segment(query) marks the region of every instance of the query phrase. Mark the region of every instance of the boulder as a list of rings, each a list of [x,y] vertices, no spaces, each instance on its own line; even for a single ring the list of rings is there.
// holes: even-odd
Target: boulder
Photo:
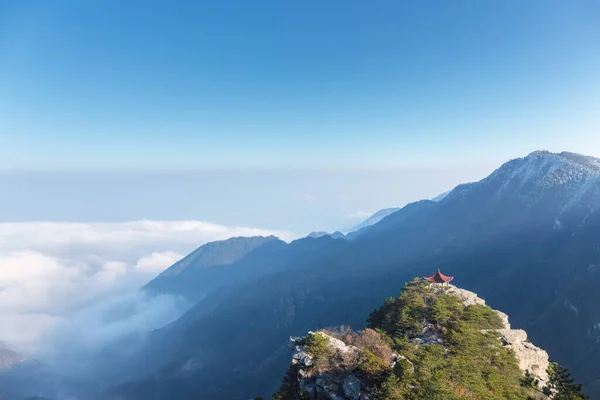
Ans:
[[[305,347],[300,345],[296,345],[292,358],[292,364],[298,364],[302,367],[306,367],[310,366],[314,364],[314,358],[310,355]]]
[[[317,333],[321,335],[328,339],[329,343],[329,347],[333,349],[334,351],[338,351],[343,354],[350,352],[359,352],[360,350],[354,346],[350,345],[346,345],[343,341],[328,335],[322,332]],[[309,332],[309,335],[316,334],[315,332]]]
[[[309,378],[310,375],[307,369],[305,368],[300,368],[298,372],[298,377],[301,381],[306,379]]]
[[[324,386],[324,391],[328,398],[332,400],[345,400],[340,385],[334,383],[325,387]]]
[[[361,392],[361,381],[353,375],[348,375],[345,379],[343,385],[343,392],[346,398],[352,400],[359,400]]]
[[[502,329],[497,331],[502,337],[505,342],[509,345],[521,342],[527,342],[527,334],[524,330],[518,329]]]
[[[425,344],[425,345],[432,344],[443,344],[444,341],[439,333],[433,324],[427,323],[429,324],[425,324],[422,330],[422,335],[418,337],[410,339],[408,343]]]
[[[463,302],[466,307],[471,305],[478,304],[485,305],[485,300],[479,298],[477,294],[473,292],[464,289],[458,288],[450,284],[448,290],[447,288],[447,293],[451,293],[459,297]]]
[[[396,358],[396,360],[392,366],[393,369],[397,363],[401,363],[401,367],[402,365],[403,364],[408,365],[410,368],[412,373],[416,372],[415,371],[415,369],[414,365],[409,359],[402,355],[398,355]]]

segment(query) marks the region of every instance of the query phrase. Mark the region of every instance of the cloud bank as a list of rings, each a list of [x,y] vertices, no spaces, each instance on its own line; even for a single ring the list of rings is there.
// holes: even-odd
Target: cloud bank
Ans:
[[[198,221],[137,221],[118,223],[62,223],[50,222],[0,223],[0,322],[0,338],[19,350],[35,355],[39,355],[54,351],[51,345],[68,340],[71,346],[93,347],[140,330],[154,329],[176,317],[184,307],[182,300],[166,297],[150,299],[139,293],[138,288],[166,268],[195,248],[209,241],[226,239],[233,236],[274,235],[289,241],[293,236],[289,233],[242,227],[230,227]],[[118,318],[120,306],[123,310],[123,318]]]

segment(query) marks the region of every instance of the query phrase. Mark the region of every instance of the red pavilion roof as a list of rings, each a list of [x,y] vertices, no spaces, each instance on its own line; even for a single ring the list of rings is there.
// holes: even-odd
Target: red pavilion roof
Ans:
[[[438,271],[434,274],[428,277],[424,277],[425,280],[436,283],[446,283],[451,281],[455,277],[451,276],[442,275],[439,268]]]

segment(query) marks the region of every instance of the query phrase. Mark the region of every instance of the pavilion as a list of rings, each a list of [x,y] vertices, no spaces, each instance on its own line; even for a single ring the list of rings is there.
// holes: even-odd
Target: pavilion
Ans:
[[[453,280],[454,276],[447,276],[441,273],[439,268],[436,273],[428,277],[424,277],[425,280],[433,283],[440,284],[445,284],[443,283],[449,284],[449,282]]]

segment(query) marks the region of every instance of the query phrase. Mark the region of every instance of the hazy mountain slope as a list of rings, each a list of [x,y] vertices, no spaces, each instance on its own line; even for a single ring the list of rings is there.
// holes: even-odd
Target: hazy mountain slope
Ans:
[[[345,234],[339,231],[334,231],[330,236],[335,239],[346,239]]]
[[[318,238],[329,235],[329,233],[324,231],[316,231],[308,234],[307,237],[314,238]]]
[[[330,236],[335,239],[345,239],[345,235],[341,232],[340,231],[336,231],[332,233],[330,233],[322,231],[318,231],[316,232],[312,232],[307,235],[307,237],[314,238],[319,238],[325,236]]]
[[[403,209],[405,207],[394,207],[380,210],[375,213],[371,216],[359,224],[351,228],[348,234],[349,238],[354,238],[360,234],[366,232],[366,229],[378,223],[385,218]],[[444,199],[450,192],[450,191],[441,193],[430,201],[434,202],[438,202]]]
[[[380,210],[359,224],[353,227],[350,231],[353,232],[358,231],[364,228],[368,227],[377,223],[389,215],[401,209],[399,206],[395,208],[389,208]]]
[[[591,383],[600,376],[600,366],[591,358],[583,358],[584,353],[597,354],[599,344],[595,331],[600,315],[586,302],[594,299],[591,282],[598,278],[595,265],[600,265],[600,229],[597,160],[575,155],[537,152],[524,158],[510,161],[481,182],[459,186],[440,202],[421,202],[411,205],[381,221],[354,241],[329,241],[313,251],[312,259],[290,260],[291,265],[274,275],[265,276],[257,283],[238,288],[229,296],[220,299],[210,313],[198,313],[205,301],[198,304],[178,325],[177,341],[179,348],[151,378],[129,384],[118,390],[129,399],[157,399],[167,395],[174,399],[198,396],[205,399],[246,398],[258,393],[266,395],[274,390],[287,364],[285,345],[289,336],[302,334],[308,330],[334,325],[350,324],[357,328],[362,327],[362,316],[396,291],[399,283],[415,275],[430,273],[439,267],[456,278],[456,283],[485,297],[490,305],[511,314],[514,327],[527,329],[532,339],[573,372],[578,381]],[[580,311],[572,330],[565,328],[558,319],[576,303]],[[158,349],[162,344],[160,340],[153,344]]]
[[[371,237],[385,231],[391,227],[398,227],[407,223],[412,223],[412,218],[418,214],[424,216],[429,212],[434,210],[438,207],[438,203],[428,200],[424,200],[409,204],[404,207],[399,209],[383,218],[376,224],[367,226],[357,231],[349,233],[346,237],[350,240],[354,240],[362,236],[362,237],[366,236],[365,233],[369,232]]]
[[[158,278],[170,276],[175,276],[193,269],[198,269],[207,267],[231,264],[239,260],[258,247],[272,241],[279,240],[273,236],[266,237],[256,236],[254,237],[236,237],[225,240],[207,243],[197,249],[161,273]]]
[[[262,287],[263,281],[260,275],[247,280],[245,284],[241,285],[241,280],[227,272],[231,272],[243,274],[242,270],[245,266],[244,259],[239,262],[230,266],[217,267],[225,272],[225,277],[229,277],[228,283],[224,283],[206,298],[193,307],[177,321],[162,329],[153,332],[145,351],[141,352],[136,356],[119,366],[123,371],[122,381],[148,373],[153,373],[158,369],[168,368],[171,361],[180,357],[192,359],[199,357],[206,360],[211,359],[193,343],[198,321],[203,321],[207,318],[219,317],[223,314],[219,308],[225,303],[230,304],[228,299],[243,297],[243,293],[247,290],[269,293],[272,287]],[[299,269],[303,266],[313,264],[323,253],[332,249],[345,247],[346,240],[337,240],[327,236],[319,238],[305,238],[294,241],[285,246],[284,250],[261,253],[260,263],[270,271],[272,277],[283,276],[288,268]],[[252,314],[246,314],[243,304],[232,309],[232,323],[248,318],[252,318]],[[208,354],[214,354],[208,349]],[[198,356],[197,349],[202,355]],[[223,302],[224,298],[228,300]]]
[[[273,236],[268,237],[237,237],[222,241],[208,243],[202,246],[166,270],[145,286],[144,290],[155,293],[166,293],[182,295],[193,301],[197,301],[215,289],[229,284],[245,282],[272,271],[269,267],[268,257],[273,253],[286,248],[287,244]]]
[[[450,192],[451,191],[446,191],[448,192],[444,192],[431,199],[431,201],[438,202],[444,199]]]

